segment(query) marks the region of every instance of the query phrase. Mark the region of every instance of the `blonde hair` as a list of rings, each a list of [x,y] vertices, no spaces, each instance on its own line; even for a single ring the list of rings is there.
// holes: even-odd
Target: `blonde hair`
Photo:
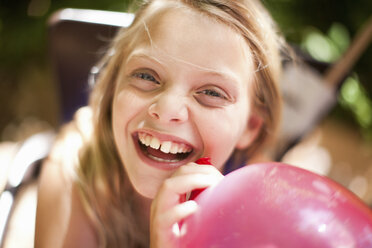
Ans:
[[[117,76],[121,66],[127,55],[139,44],[148,38],[145,24],[157,22],[163,13],[174,7],[191,9],[227,25],[243,36],[251,50],[253,55],[256,72],[254,84],[253,109],[263,120],[263,127],[254,143],[246,151],[240,151],[244,158],[260,149],[267,140],[274,135],[279,122],[280,110],[280,95],[278,91],[277,81],[280,75],[281,65],[279,52],[282,42],[278,35],[274,24],[271,18],[259,1],[253,0],[156,0],[145,2],[139,10],[132,24],[129,28],[120,31],[113,41],[108,54],[102,59],[106,65],[100,75],[91,95],[89,105],[92,112],[92,134],[85,144],[80,152],[80,159],[78,169],[78,183],[86,210],[96,228],[101,247],[148,247],[149,230],[141,230],[136,219],[137,214],[130,203],[133,193],[133,189],[130,184],[114,143],[111,121],[112,104]]]

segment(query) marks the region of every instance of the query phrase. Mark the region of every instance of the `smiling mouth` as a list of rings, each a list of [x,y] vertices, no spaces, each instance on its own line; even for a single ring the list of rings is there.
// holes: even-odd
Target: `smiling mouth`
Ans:
[[[179,162],[183,160],[187,159],[193,150],[190,146],[186,144],[169,141],[161,141],[157,138],[147,133],[139,132],[138,135],[138,141],[140,148],[144,155],[153,160],[159,162],[168,163],[172,163]]]

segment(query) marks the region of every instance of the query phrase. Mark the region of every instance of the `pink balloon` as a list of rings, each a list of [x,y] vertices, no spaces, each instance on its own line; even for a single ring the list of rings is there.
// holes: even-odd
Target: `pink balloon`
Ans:
[[[195,200],[199,206],[198,212],[185,219],[181,227],[180,248],[214,247],[243,248],[289,248],[293,247],[310,248],[372,248],[372,211],[352,193],[337,183],[327,178],[296,167],[279,163],[261,163],[247,166],[230,173],[217,186],[204,190]]]

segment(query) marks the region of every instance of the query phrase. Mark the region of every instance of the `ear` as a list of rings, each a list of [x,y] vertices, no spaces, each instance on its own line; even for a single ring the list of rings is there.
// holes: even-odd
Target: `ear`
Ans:
[[[263,121],[261,117],[256,114],[252,114],[249,118],[248,121],[246,129],[245,129],[237,143],[236,148],[239,149],[243,149],[247,148],[250,144],[252,144],[259,134],[263,124]]]

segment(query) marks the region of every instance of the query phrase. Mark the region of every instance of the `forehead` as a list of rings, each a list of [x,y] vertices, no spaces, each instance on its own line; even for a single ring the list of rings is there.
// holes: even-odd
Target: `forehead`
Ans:
[[[252,57],[249,47],[243,37],[229,26],[195,10],[186,7],[184,8],[175,8],[164,11],[159,15],[149,21],[144,21],[145,34],[147,37],[141,47],[145,46],[147,50],[151,51],[151,55],[161,59],[169,59],[203,69],[212,70],[226,69],[227,66],[237,71],[252,74],[253,69]]]

